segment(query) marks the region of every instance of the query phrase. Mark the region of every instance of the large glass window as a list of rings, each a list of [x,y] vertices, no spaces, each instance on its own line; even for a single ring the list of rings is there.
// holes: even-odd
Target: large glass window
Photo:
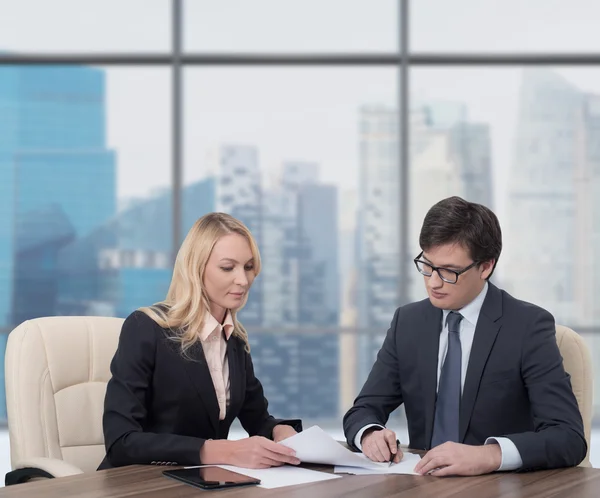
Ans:
[[[170,74],[165,68],[7,65],[0,68],[0,206],[0,326],[6,332],[26,319],[56,315],[101,315],[126,317],[134,308],[162,299],[170,282],[172,227],[170,176]],[[3,395],[0,402],[0,420],[6,417]]]
[[[395,68],[256,68],[187,69],[185,76],[185,175],[183,225],[187,230],[195,218],[209,211],[227,211],[250,226],[263,253],[263,271],[253,286],[248,304],[239,316],[249,331],[254,362],[274,414],[283,417],[302,416],[307,424],[314,420],[335,427],[355,396],[358,377],[363,378],[373,362],[375,350],[371,342],[353,348],[353,354],[342,354],[342,350],[357,342],[357,334],[339,335],[339,326],[385,328],[396,306],[398,246],[397,233],[398,192],[397,141],[397,72]],[[371,206],[359,213],[358,205]]]
[[[600,42],[596,34],[597,19],[600,15],[600,4],[593,0],[571,0],[567,2],[560,0],[451,0],[415,0],[410,2],[411,19],[410,17],[411,49],[417,52],[446,53],[475,53],[491,54],[495,52],[534,53],[599,53]]]
[[[98,53],[131,52],[137,53],[148,52],[167,52],[171,45],[171,0],[51,0],[0,0],[0,53]]]
[[[303,416],[306,425],[318,423],[341,439],[341,417],[361,388],[397,306],[424,296],[423,281],[410,261],[419,253],[418,233],[427,208],[453,193],[490,206],[498,215],[504,232],[504,249],[494,281],[514,295],[547,308],[561,322],[582,334],[600,363],[600,191],[600,67],[589,63],[600,52],[595,21],[600,13],[598,1],[363,0],[293,1],[261,0],[0,0],[0,352],[12,327],[28,318],[58,314],[129,315],[135,308],[163,299],[170,281],[174,246],[199,216],[214,210],[229,212],[249,225],[259,243],[265,266],[240,317],[249,331],[255,364],[275,416]],[[5,417],[2,369],[0,364],[0,423]],[[391,419],[405,441],[402,416]],[[408,34],[408,55],[399,45]],[[58,53],[67,65],[54,65]],[[599,400],[593,415],[600,422]]]
[[[546,67],[417,68],[411,72],[411,219],[411,250],[416,255],[419,250],[417,242],[421,222],[428,208],[440,199],[456,194],[487,205],[497,213],[503,230],[503,250],[493,281],[520,299],[535,303],[552,312],[557,322],[584,333],[596,363],[600,360],[597,334],[588,333],[600,326],[600,72],[598,68]],[[424,297],[423,279],[413,270],[412,299]],[[600,416],[600,403],[596,395],[595,413]]]
[[[185,15],[184,46],[187,51],[219,53],[310,53],[333,52],[368,53],[397,51],[398,43],[398,17],[397,0],[378,0],[374,1],[356,0],[305,0],[298,2],[271,0],[185,0]]]

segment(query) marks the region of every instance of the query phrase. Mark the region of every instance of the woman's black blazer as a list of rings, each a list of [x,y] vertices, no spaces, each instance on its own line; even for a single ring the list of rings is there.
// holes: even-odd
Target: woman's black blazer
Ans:
[[[98,470],[133,464],[184,465],[200,465],[200,450],[206,439],[226,439],[233,420],[237,417],[250,436],[260,435],[271,439],[274,425],[284,423],[292,426],[298,431],[302,431],[301,420],[277,420],[270,415],[261,383],[255,376],[251,358],[242,340],[232,334],[227,343],[227,350],[230,379],[230,403],[224,420],[219,422],[219,405],[200,342],[188,351],[189,360],[181,354],[179,344],[169,339],[173,332],[161,327],[143,312],[136,311],[125,320],[120,336],[118,348],[111,363],[112,378],[108,382],[104,406],[103,425],[106,455]]]

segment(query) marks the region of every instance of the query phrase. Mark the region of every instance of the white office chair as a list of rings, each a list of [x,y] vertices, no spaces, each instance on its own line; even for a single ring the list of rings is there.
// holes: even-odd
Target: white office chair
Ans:
[[[581,467],[592,467],[589,459],[591,440],[591,430],[593,399],[593,372],[591,356],[589,349],[583,339],[575,332],[572,329],[556,324],[556,338],[559,349],[563,359],[563,365],[565,370],[571,377],[572,388],[578,403],[579,409],[583,419],[585,438],[587,443],[588,449],[585,459],[578,465]]]
[[[6,485],[14,484],[41,477],[59,477],[95,471],[105,454],[102,424],[103,406],[107,382],[110,378],[109,364],[116,350],[123,319],[104,317],[48,317],[25,321],[10,333],[6,349],[5,370],[7,406],[12,470],[6,476]]]

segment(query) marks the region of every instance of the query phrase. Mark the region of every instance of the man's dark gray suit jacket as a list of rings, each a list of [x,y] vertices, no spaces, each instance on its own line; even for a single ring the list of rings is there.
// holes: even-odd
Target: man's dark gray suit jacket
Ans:
[[[537,306],[517,300],[490,283],[477,323],[461,400],[459,426],[459,442],[472,445],[481,445],[490,437],[506,437],[513,441],[520,453],[523,463],[522,470],[528,470],[574,466],[584,459],[587,449],[580,412],[556,342],[554,316]],[[354,439],[359,430],[367,424],[385,425],[391,412],[404,402],[411,448],[430,450],[436,398],[439,339],[442,328],[442,310],[434,307],[428,299],[398,308],[377,359],[364,386],[352,407],[344,417],[344,430],[348,443],[354,447]]]

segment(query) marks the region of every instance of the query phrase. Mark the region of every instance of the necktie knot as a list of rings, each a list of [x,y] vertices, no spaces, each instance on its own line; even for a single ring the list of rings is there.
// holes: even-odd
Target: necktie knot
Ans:
[[[451,333],[459,333],[460,323],[463,317],[461,314],[453,311],[448,314],[447,320],[448,330]]]

